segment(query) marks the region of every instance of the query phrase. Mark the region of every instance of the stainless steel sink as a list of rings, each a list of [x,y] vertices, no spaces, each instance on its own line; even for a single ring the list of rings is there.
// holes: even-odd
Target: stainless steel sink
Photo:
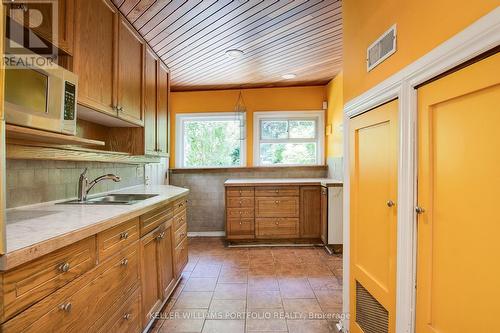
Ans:
[[[128,205],[136,203],[153,197],[158,196],[158,194],[110,194],[108,195],[100,196],[92,198],[88,198],[87,200],[83,201],[73,200],[65,202],[59,204],[72,204],[95,205]]]

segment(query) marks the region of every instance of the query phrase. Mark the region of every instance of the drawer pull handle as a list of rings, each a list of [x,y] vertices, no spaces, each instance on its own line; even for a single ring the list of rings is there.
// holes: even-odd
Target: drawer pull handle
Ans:
[[[239,194],[241,195],[242,194],[242,190],[239,190]]]
[[[125,258],[121,260],[120,264],[123,266],[127,266],[129,261],[127,260],[129,259]]]
[[[130,313],[126,313],[125,315],[124,313],[123,319],[126,320],[130,320],[131,316],[131,314]]]
[[[280,202],[281,201],[277,200],[276,199],[275,204],[279,204]]]
[[[70,268],[70,264],[68,262],[64,262],[66,263],[61,264],[58,266],[58,270],[61,272],[68,272]]]
[[[129,234],[128,232],[124,232],[120,234],[120,240],[124,240],[128,239],[129,235]]]
[[[242,200],[239,201],[240,207],[242,204]]]
[[[274,223],[277,225],[279,225],[279,222],[277,221]]]
[[[165,232],[161,232],[157,237],[157,239],[156,237],[157,241],[161,241],[163,238],[164,240]]]
[[[72,308],[72,305],[69,301],[68,303],[62,304],[59,306],[60,310],[67,312],[70,312]]]
[[[277,189],[276,188],[275,193],[279,193],[279,189]]]
[[[240,220],[239,224],[242,225],[242,222]]]

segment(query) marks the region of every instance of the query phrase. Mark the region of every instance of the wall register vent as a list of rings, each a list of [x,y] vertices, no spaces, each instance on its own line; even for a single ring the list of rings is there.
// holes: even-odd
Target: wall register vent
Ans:
[[[388,312],[365,288],[358,282],[356,282],[356,322],[365,333],[388,333]]]
[[[396,52],[396,25],[394,25],[388,30],[372,44],[368,47],[367,52],[367,71],[370,71],[390,56]]]

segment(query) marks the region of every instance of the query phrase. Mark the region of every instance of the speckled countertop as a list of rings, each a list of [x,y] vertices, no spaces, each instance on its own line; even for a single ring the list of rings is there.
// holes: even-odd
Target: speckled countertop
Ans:
[[[114,193],[141,194],[157,194],[159,195],[131,205],[57,205],[53,203],[49,203],[16,208],[7,210],[6,218],[6,241],[7,249],[6,254],[0,257],[0,270],[6,270],[13,267],[95,234],[125,221],[143,214],[156,206],[175,200],[189,193],[189,189],[166,185],[148,186],[141,185],[111,192]]]
[[[270,185],[281,185],[279,186],[288,185],[318,185],[330,187],[339,187],[343,186],[343,182],[338,180],[325,178],[278,178],[274,179],[270,178],[268,179],[230,179],[225,182],[225,186],[241,186]]]

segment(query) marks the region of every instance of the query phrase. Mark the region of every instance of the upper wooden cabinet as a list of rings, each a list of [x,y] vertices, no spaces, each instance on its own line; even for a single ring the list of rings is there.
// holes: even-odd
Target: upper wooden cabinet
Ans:
[[[169,152],[169,116],[170,94],[170,72],[168,68],[164,64],[160,62],[159,64],[158,77],[158,98],[157,121],[157,150],[158,154],[166,156]]]
[[[144,138],[145,152],[148,154],[153,154],[157,151],[156,142],[157,104],[158,92],[158,82],[157,77],[158,59],[154,53],[148,47],[145,54],[144,77]]]
[[[88,0],[84,1],[77,1],[75,5],[75,41],[73,65],[73,70],[79,77],[78,103],[84,106],[113,116],[117,116],[116,105],[116,88],[115,67],[116,63],[115,44],[117,31],[118,15],[117,9],[106,0]]]
[[[143,71],[145,43],[124,18],[120,17],[119,21],[118,36],[118,54],[117,92],[118,102],[117,106],[118,116],[128,121],[139,125],[143,125]]]

